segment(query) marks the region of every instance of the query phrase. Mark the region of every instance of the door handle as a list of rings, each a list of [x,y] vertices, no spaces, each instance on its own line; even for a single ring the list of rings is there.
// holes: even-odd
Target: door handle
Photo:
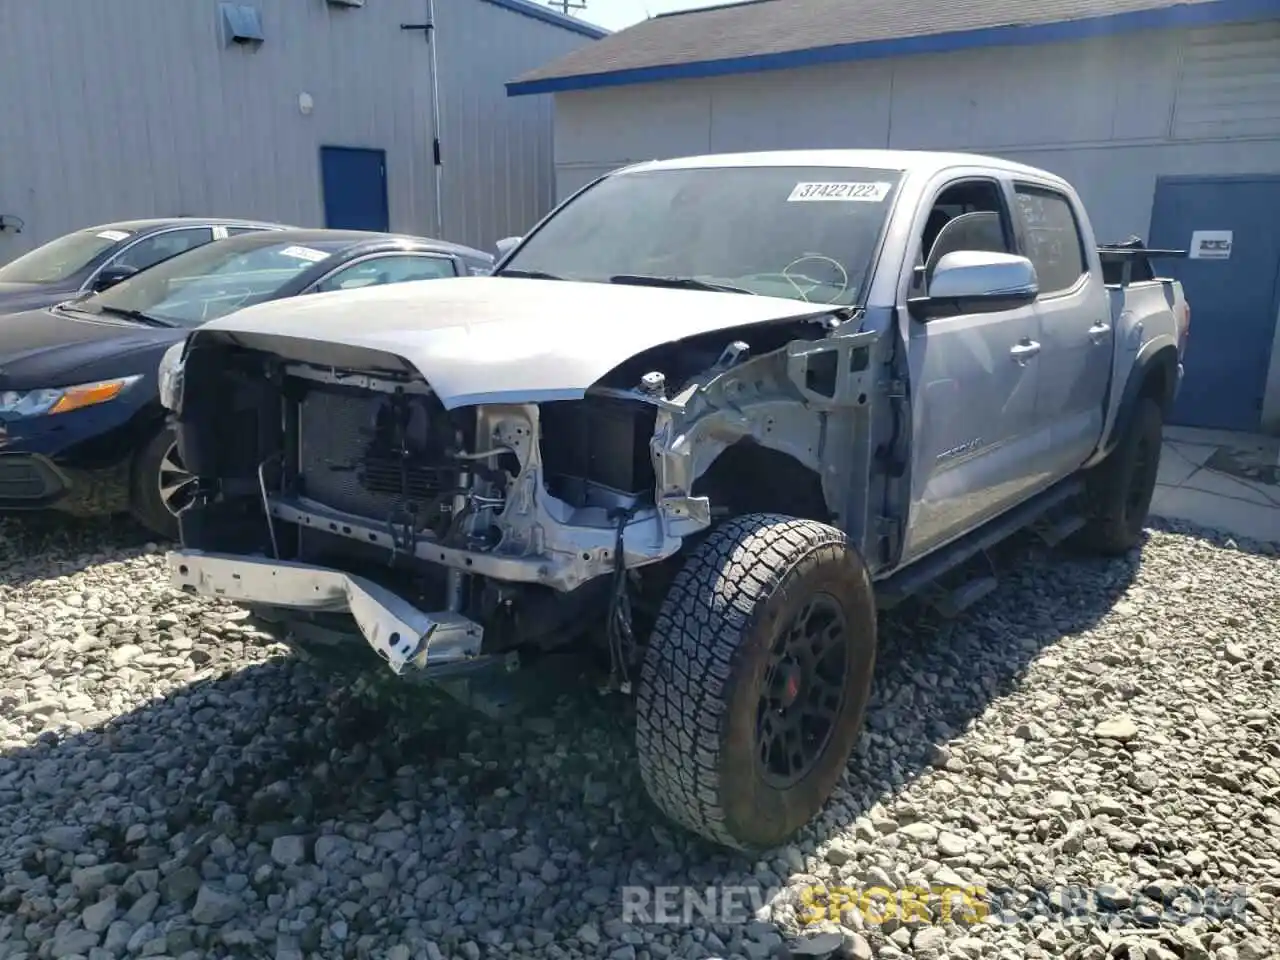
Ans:
[[[1016,362],[1023,363],[1040,352],[1042,346],[1037,341],[1025,340],[1013,346],[1010,350],[1010,355]]]
[[[1094,344],[1100,344],[1111,330],[1110,324],[1100,321],[1089,328],[1088,333],[1091,340]]]

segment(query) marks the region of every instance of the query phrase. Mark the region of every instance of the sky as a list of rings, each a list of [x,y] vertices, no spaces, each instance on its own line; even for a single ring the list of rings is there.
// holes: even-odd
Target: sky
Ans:
[[[711,6],[726,0],[586,0],[586,10],[571,9],[570,14],[595,24],[616,31],[644,20],[650,16],[671,11]],[[571,0],[571,2],[583,2],[583,0]]]

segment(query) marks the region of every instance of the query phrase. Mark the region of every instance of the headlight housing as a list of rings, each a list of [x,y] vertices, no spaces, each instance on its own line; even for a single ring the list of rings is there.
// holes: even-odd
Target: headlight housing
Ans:
[[[0,391],[0,415],[7,415],[14,418],[23,418],[66,413],[114,400],[125,392],[141,379],[141,374],[70,386],[20,391]]]
[[[186,341],[184,340],[171,346],[162,357],[158,369],[158,383],[161,404],[170,411],[177,412],[181,400]]]

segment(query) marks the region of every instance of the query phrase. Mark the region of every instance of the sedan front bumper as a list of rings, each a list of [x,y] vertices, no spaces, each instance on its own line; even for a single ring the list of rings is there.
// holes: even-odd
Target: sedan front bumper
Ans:
[[[298,563],[190,550],[175,550],[168,554],[171,583],[185,592],[245,603],[316,612],[349,612],[364,638],[398,676],[410,667],[428,674],[436,667],[450,667],[479,657],[483,634],[481,625],[453,611],[426,613],[371,580],[334,569]]]
[[[123,456],[113,464],[90,470],[68,468],[43,455],[9,451],[0,447],[0,512],[54,509],[74,516],[97,516],[125,512],[129,507],[129,459]]]

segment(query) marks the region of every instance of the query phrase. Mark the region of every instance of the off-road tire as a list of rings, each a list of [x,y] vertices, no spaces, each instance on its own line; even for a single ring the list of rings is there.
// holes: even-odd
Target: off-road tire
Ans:
[[[1108,556],[1123,555],[1139,544],[1148,516],[1158,474],[1162,440],[1163,417],[1161,408],[1155,399],[1145,395],[1139,399],[1118,446],[1086,476],[1085,505],[1087,522],[1077,538],[1080,547]]]
[[[741,850],[768,848],[783,842],[818,813],[840,780],[860,731],[870,690],[876,647],[876,618],[872,584],[862,561],[839,530],[817,522],[770,514],[751,514],[727,521],[698,544],[674,579],[659,612],[642,667],[637,694],[637,746],[641,778],[658,808],[675,822],[719,844]],[[771,652],[796,615],[818,596],[837,603],[846,628],[840,638],[846,657],[842,697],[831,731],[804,777],[786,790],[768,782],[758,750],[757,715]]]
[[[130,513],[146,529],[162,538],[175,541],[179,539],[179,526],[177,517],[166,507],[160,495],[158,482],[161,462],[175,441],[174,433],[167,427],[157,432],[135,455],[130,472]]]

